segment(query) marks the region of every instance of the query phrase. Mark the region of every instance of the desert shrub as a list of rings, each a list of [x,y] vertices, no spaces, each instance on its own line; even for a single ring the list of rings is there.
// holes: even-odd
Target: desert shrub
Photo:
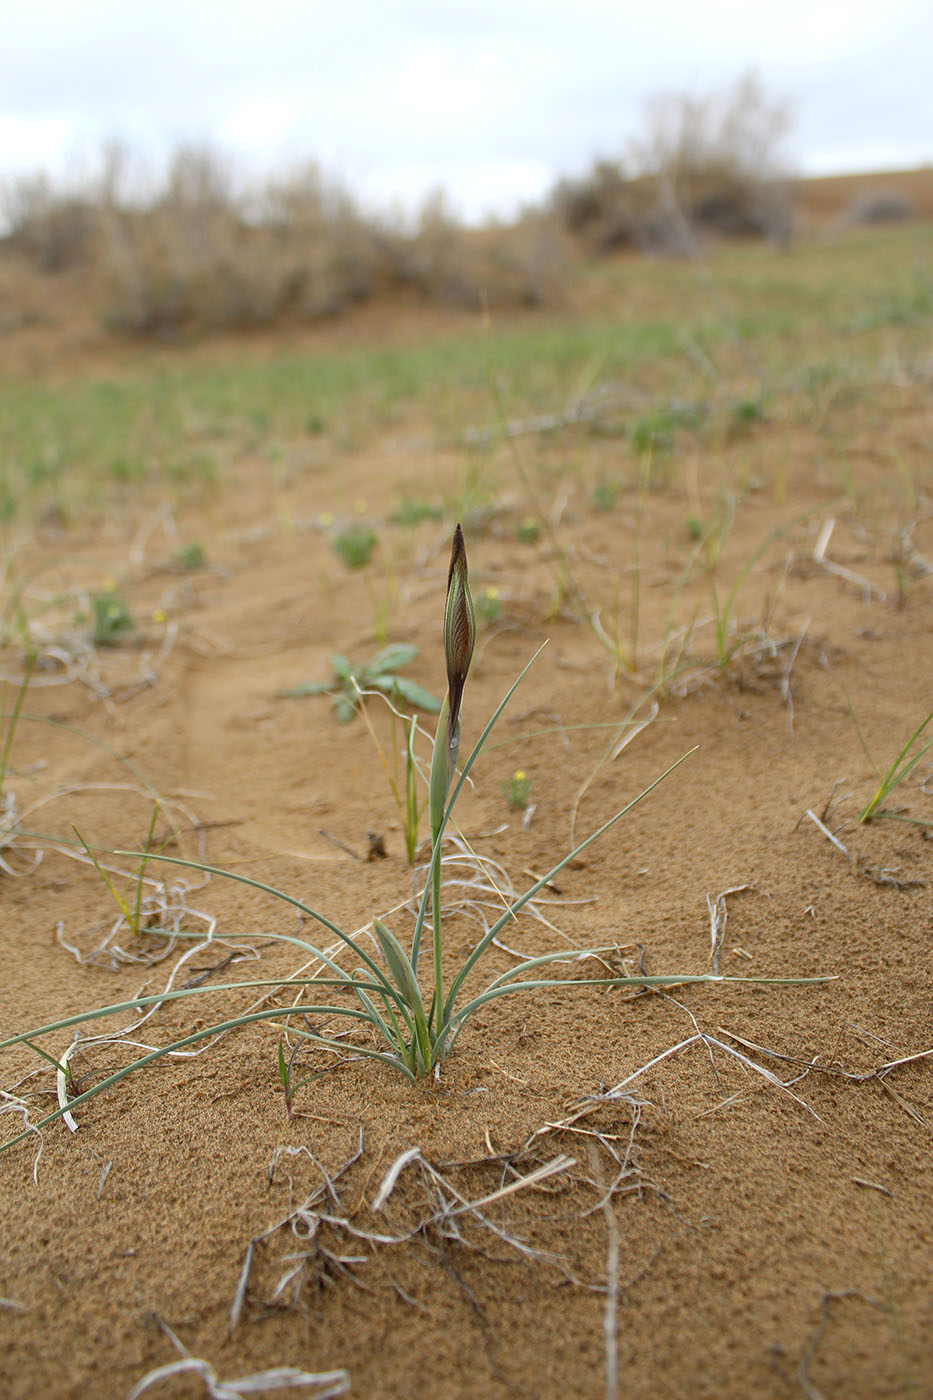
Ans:
[[[536,305],[556,299],[564,273],[559,235],[547,220],[530,216],[513,227],[477,230],[462,227],[439,194],[427,202],[413,230],[378,215],[365,214],[345,187],[326,179],[314,164],[248,193],[238,193],[228,169],[209,152],[195,149],[177,152],[163,190],[143,206],[107,205],[104,242],[108,277],[107,322],[115,329],[138,335],[171,338],[187,331],[236,329],[264,325],[283,317],[305,321],[342,314],[356,303],[403,290],[426,302],[465,307]]]
[[[464,227],[439,193],[428,199],[414,223],[364,210],[346,188],[311,163],[245,188],[232,162],[205,145],[178,148],[160,179],[140,167],[128,149],[113,144],[102,151],[97,171],[58,189],[46,175],[23,177],[0,187],[0,234],[48,273],[81,268],[105,325],[127,335],[170,340],[184,335],[262,327],[284,318],[302,322],[338,315],[371,298],[403,294],[418,301],[475,309],[486,303],[495,308],[542,305],[560,298],[566,267],[564,242],[552,219],[532,212],[509,226]]]
[[[108,305],[105,319],[114,329],[169,339],[187,328],[226,329],[265,323],[277,314],[282,300],[280,269],[268,260],[263,238],[245,221],[229,168],[206,148],[181,148],[174,156],[163,188],[145,207],[110,206],[104,226]]]
[[[743,77],[731,93],[706,97],[674,96],[657,98],[649,107],[645,139],[633,147],[634,162],[643,173],[653,175],[694,227],[733,236],[756,234],[784,240],[790,213],[781,150],[790,119],[785,105],[770,101],[754,74]]]
[[[78,193],[56,190],[46,174],[19,177],[6,182],[0,191],[0,217],[5,225],[10,242],[32,258],[43,272],[56,273],[79,264],[86,258],[95,233],[97,216],[92,200]]]
[[[608,254],[620,248],[641,246],[657,204],[657,194],[651,183],[628,176],[621,162],[599,160],[581,178],[560,180],[550,195],[549,209],[570,233],[582,237],[589,252],[597,256]]]
[[[529,212],[514,225],[489,225],[481,229],[464,227],[454,216],[443,192],[437,191],[423,204],[415,229],[410,233],[385,231],[385,248],[391,263],[391,277],[396,286],[408,288],[425,301],[475,310],[485,304],[500,308],[543,305],[559,300],[566,275],[566,251],[559,231],[544,213]]]
[[[858,195],[849,205],[844,216],[844,223],[870,226],[879,224],[903,222],[914,218],[916,214],[915,206],[908,196],[896,190],[877,189],[866,191]]]
[[[560,181],[550,196],[549,207],[568,232],[582,236],[591,253],[602,254],[624,245],[676,255],[688,253],[695,230],[733,237],[766,236],[783,245],[789,239],[791,223],[790,189],[781,160],[781,143],[788,123],[786,108],[769,100],[755,77],[747,76],[728,95],[708,97],[672,96],[659,98],[648,107],[645,136],[631,145],[625,161],[598,161],[582,178]]]

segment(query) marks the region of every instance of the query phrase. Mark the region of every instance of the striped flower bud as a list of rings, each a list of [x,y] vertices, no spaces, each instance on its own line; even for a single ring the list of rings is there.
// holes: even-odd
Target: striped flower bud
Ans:
[[[454,534],[448,579],[444,634],[449,706],[449,724],[452,765],[454,736],[459,736],[459,716],[463,690],[471,662],[475,640],[475,615],[469,584],[465,544],[461,527],[457,524]]]
[[[437,841],[442,825],[451,781],[456,768],[460,734],[460,708],[464,686],[471,661],[475,638],[475,622],[473,605],[469,587],[465,545],[460,524],[455,529],[448,580],[444,630],[445,657],[448,681],[448,692],[444,699],[439,716],[429,783],[429,808],[433,842]]]

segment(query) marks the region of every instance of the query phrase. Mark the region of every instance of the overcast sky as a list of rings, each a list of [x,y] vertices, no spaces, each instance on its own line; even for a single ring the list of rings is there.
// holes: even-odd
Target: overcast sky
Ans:
[[[558,176],[582,172],[594,157],[619,155],[644,131],[646,103],[661,93],[721,93],[754,68],[770,98],[788,102],[793,121],[786,148],[797,169],[817,174],[933,163],[933,0],[785,0],[761,7],[750,0],[329,0],[53,0],[22,4],[4,5],[0,51],[0,178],[44,167],[56,174],[90,163],[105,141],[121,138],[154,166],[179,142],[208,142],[262,174],[313,158],[368,201],[412,207],[434,187],[444,186],[459,214],[475,218],[490,210],[506,213],[544,193]]]

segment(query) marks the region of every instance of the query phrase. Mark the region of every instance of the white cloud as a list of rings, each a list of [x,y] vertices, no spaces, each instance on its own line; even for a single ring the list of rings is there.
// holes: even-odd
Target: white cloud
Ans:
[[[871,158],[886,164],[909,164],[926,151],[933,128],[933,9],[926,0],[819,0],[785,0],[781,7],[750,6],[746,0],[657,0],[651,7],[629,0],[484,0],[282,0],[138,0],[131,5],[113,0],[47,0],[43,6],[8,7],[0,56],[0,174],[45,165],[62,168],[117,134],[155,159],[180,140],[212,140],[256,169],[313,159],[371,196],[414,203],[439,182],[448,187],[455,205],[477,216],[491,207],[510,208],[599,155],[620,154],[639,130],[648,97],[660,93],[720,90],[756,67],[769,94],[788,97],[797,120],[789,148],[806,169],[839,168]]]

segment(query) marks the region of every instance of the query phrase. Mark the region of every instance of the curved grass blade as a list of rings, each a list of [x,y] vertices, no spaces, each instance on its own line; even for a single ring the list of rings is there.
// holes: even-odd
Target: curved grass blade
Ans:
[[[933,745],[933,737],[922,745],[909,761],[905,762],[910,749],[933,719],[933,711],[931,711],[906,742],[886,773],[882,775],[872,760],[857,722],[856,727],[863,747],[879,780],[878,788],[859,816],[859,823],[869,821],[878,811],[880,805],[890,794],[909,774],[924,755]]]
[[[270,885],[234,871],[161,853],[150,852],[146,858],[197,870],[241,883],[268,894],[294,907],[326,928],[356,952],[376,979],[387,987],[391,986],[379,966],[351,937],[325,916],[295,897]],[[343,975],[343,970],[326,954],[311,944],[304,944],[308,949],[326,965]],[[143,853],[117,849],[114,854],[128,858],[143,859]]]
[[[175,1053],[197,1042],[250,1024],[299,1014],[340,1015],[371,1024],[368,1014],[355,1008],[320,1004],[303,1005],[299,1004],[288,1008],[268,1008],[203,1028],[166,1046],[158,1048],[110,1075],[66,1104],[0,1145],[1,1152],[17,1144],[57,1119],[138,1070],[142,1069],[168,1054]],[[384,1055],[382,1057],[404,1072],[406,1067]],[[362,1047],[353,1046],[354,1051],[359,1050],[363,1053]],[[298,1028],[292,1028],[295,1034],[299,1033]],[[369,1050],[370,1055],[380,1053]]]
[[[513,918],[515,914],[547,884],[572,860],[610,829],[639,803],[689,757],[697,750],[695,746],[672,764],[635,797],[587,838],[576,846],[545,874],[532,884],[493,924],[463,963],[452,984],[444,1008],[444,1023],[450,1020],[457,995],[467,976],[502,928]]]
[[[488,1002],[512,993],[559,987],[565,988],[597,986],[660,988],[702,984],[745,983],[757,985],[804,985],[823,984],[836,979],[835,975],[791,978],[777,977],[732,977],[715,974],[671,974],[667,975],[643,975],[595,978],[552,978],[531,980],[491,986],[460,1008],[445,1024],[435,1043],[435,1060],[444,1058],[459,1031],[477,1009]]]
[[[434,863],[440,859],[440,848],[446,826],[464,784],[492,729],[518,686],[546,646],[546,641],[537,650],[510,686],[485,726],[467,760],[448,800],[437,837],[433,844],[429,869],[433,869]],[[427,879],[419,905],[413,937],[411,962],[414,970],[417,970],[421,937],[426,915],[431,881]]]
[[[274,978],[248,980],[230,983],[209,983],[151,994],[78,1013],[10,1037],[0,1042],[0,1051],[22,1043],[29,1044],[32,1039],[72,1027],[89,1021],[127,1012],[132,1013],[146,1007],[187,997],[230,991],[308,986],[383,993],[382,985],[355,982],[349,976],[336,979],[310,978],[292,979]],[[330,1005],[329,1010],[342,1014],[345,1008]],[[280,1007],[277,1014],[284,1015],[291,1013]],[[399,1001],[398,993],[391,988],[392,996]],[[38,1046],[30,1046],[39,1054],[43,1053]],[[58,1068],[58,1061],[52,1061]]]

